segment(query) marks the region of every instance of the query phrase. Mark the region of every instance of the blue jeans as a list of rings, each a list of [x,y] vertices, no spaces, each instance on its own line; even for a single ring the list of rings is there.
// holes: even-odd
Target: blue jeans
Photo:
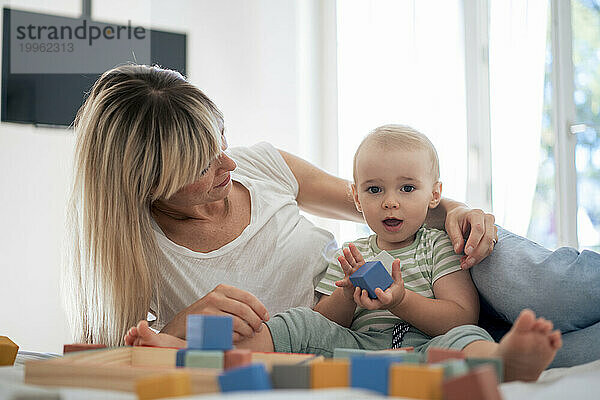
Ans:
[[[497,341],[505,333],[524,308],[531,308],[537,315],[552,321],[556,329],[563,333],[563,344],[550,367],[567,367],[600,359],[600,254],[589,251],[578,252],[574,249],[565,247],[552,251],[499,227],[498,232],[499,239],[492,254],[471,269],[471,275],[480,295],[481,309],[480,325],[488,330]]]

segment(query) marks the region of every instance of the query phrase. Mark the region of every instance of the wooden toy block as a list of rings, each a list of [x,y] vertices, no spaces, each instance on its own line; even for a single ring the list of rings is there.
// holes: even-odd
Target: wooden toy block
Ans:
[[[263,364],[251,364],[253,365],[230,369],[221,374],[218,379],[220,387],[222,392],[243,391],[269,390],[272,388],[270,379],[265,367]]]
[[[191,382],[190,375],[186,373],[167,373],[165,374],[152,376],[141,378],[136,381],[136,391],[139,400],[150,400],[171,397],[188,396],[192,394]]]
[[[336,348],[334,349],[333,358],[336,359],[348,359],[351,357],[362,356],[369,352],[366,350],[361,349],[341,348]]]
[[[469,367],[465,360],[450,359],[438,364],[444,368],[444,379],[449,379],[464,375],[469,372]]]
[[[270,372],[273,365],[282,364],[290,365],[291,364],[299,364],[304,362],[308,362],[316,358],[320,358],[322,357],[317,357],[313,354],[282,353],[268,352],[252,352],[252,363],[260,363],[265,365],[266,370]]]
[[[393,352],[381,351],[383,352],[369,353],[365,354],[366,357],[379,356],[388,357],[394,360],[394,362],[399,363],[420,364],[424,363],[425,357],[423,353],[407,352],[406,353],[402,352]]]
[[[149,347],[138,346],[132,347],[131,356],[131,366],[143,366],[147,367],[151,366],[156,367],[167,367],[174,368],[176,365],[176,357],[178,349],[172,348]]]
[[[108,347],[107,346],[102,344],[92,344],[80,343],[77,343],[73,344],[65,344],[63,347],[63,354],[74,352],[92,350],[104,348]]]
[[[468,374],[448,380],[443,383],[444,400],[462,400],[466,399],[489,400],[501,400],[501,396],[498,389],[498,383],[495,369],[490,363],[473,368]]]
[[[406,346],[408,347],[403,347],[395,349],[390,349],[380,350],[377,352],[414,352],[414,347],[412,346]]]
[[[357,270],[350,276],[350,280],[356,288],[357,287],[367,290],[369,297],[373,299],[377,298],[375,291],[376,288],[380,288],[385,291],[393,282],[393,280],[388,272],[380,261],[371,261],[366,263]]]
[[[185,365],[185,356],[188,350],[186,349],[179,349],[176,354],[176,367],[184,367]]]
[[[389,356],[370,356],[368,357],[352,357],[350,369],[351,373],[350,383],[352,387],[366,389],[378,392],[387,396],[388,390],[389,366],[394,362],[394,358]]]
[[[252,361],[252,354],[250,350],[242,349],[235,349],[224,352],[224,370],[250,365]]]
[[[232,318],[229,316],[217,316],[193,314],[187,316],[187,337],[188,349],[205,350],[230,350],[232,347],[232,339],[233,335]]]
[[[311,389],[311,365],[273,365],[271,373],[271,378],[274,389]]]
[[[219,371],[212,369],[199,369],[189,368],[184,370],[175,368],[175,360],[177,349],[170,349],[146,347],[120,347],[112,349],[103,349],[72,353],[62,357],[43,360],[33,360],[25,363],[24,383],[35,385],[81,387],[116,390],[136,393],[136,380],[145,377],[154,376],[158,374],[186,372],[192,379],[192,394],[214,393],[219,391],[217,378]],[[168,353],[172,354],[170,364],[165,366],[165,357]]]
[[[349,387],[349,366],[350,364],[348,360],[338,359],[336,360],[328,360],[317,362],[311,364],[311,388],[315,389],[339,387]]]
[[[12,340],[5,336],[0,336],[0,366],[10,366],[14,364],[19,347],[19,346],[15,344]]]
[[[212,368],[222,370],[224,366],[224,355],[223,351],[192,350],[188,350],[185,355],[185,360],[184,362],[186,367],[197,368]]]
[[[417,399],[432,400],[442,400],[442,386],[444,371],[442,367],[431,365],[420,365],[392,364],[390,368],[389,396],[404,397]]]
[[[453,359],[465,359],[465,354],[461,351],[456,350],[439,348],[432,347],[427,350],[427,363],[437,363],[442,362],[446,360]]]
[[[504,381],[504,373],[503,362],[501,358],[470,358],[470,357],[466,359],[467,366],[471,369],[481,365],[490,364],[495,368],[497,376],[498,382],[501,383]]]

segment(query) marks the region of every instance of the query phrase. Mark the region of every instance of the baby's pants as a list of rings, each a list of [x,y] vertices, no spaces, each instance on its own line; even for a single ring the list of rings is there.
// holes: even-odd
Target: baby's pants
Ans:
[[[335,348],[347,348],[371,350],[382,350],[391,348],[393,327],[383,330],[378,330],[370,328],[365,332],[357,332],[341,326],[309,308],[299,307],[275,315],[266,323],[272,335],[275,352],[302,353],[311,353],[331,358]],[[463,325],[452,329],[445,334],[433,338],[412,327],[406,333],[402,342],[403,347],[413,346],[417,352],[424,352],[430,347],[437,347],[461,350],[474,341],[481,340],[493,342],[492,337],[483,329],[474,325]]]

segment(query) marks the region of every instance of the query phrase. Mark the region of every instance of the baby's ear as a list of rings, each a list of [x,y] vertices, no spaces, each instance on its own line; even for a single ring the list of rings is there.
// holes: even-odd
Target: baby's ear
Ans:
[[[360,202],[358,198],[358,192],[354,183],[352,183],[351,186],[353,199],[356,207],[357,211],[362,213],[362,208]]]
[[[433,184],[432,191],[432,197],[430,202],[429,203],[429,208],[434,209],[432,208],[436,208],[439,204],[441,200],[442,184],[439,180]]]

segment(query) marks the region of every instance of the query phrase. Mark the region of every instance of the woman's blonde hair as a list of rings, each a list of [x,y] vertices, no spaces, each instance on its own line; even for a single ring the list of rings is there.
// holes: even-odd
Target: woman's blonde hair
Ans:
[[[356,181],[356,165],[357,157],[361,149],[368,143],[373,142],[385,148],[392,148],[404,150],[425,150],[430,159],[431,165],[431,172],[434,182],[439,181],[440,174],[439,167],[439,159],[435,147],[429,139],[423,134],[409,126],[396,124],[388,124],[376,128],[367,135],[360,144],[355,153],[353,163],[353,172],[355,184],[359,184]]]
[[[74,125],[77,136],[72,195],[69,207],[69,251],[63,283],[68,316],[75,341],[120,345],[128,328],[147,316],[154,290],[158,290],[156,274],[162,258],[151,224],[151,203],[157,199],[170,197],[180,188],[197,180],[210,161],[220,154],[223,129],[223,115],[206,96],[177,72],[143,65],[124,65],[105,72],[94,85],[87,99],[77,114]]]

